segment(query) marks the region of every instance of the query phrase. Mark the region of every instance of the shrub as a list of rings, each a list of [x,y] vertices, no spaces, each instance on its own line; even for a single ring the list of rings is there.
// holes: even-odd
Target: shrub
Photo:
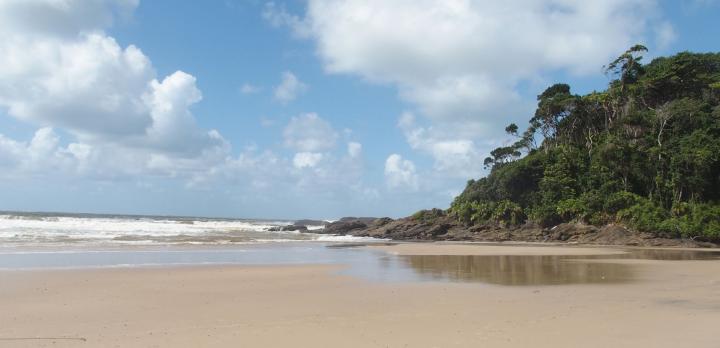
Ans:
[[[524,222],[526,218],[525,214],[522,208],[517,204],[511,201],[504,200],[499,202],[496,206],[491,218],[496,222],[505,224],[510,225],[518,225]]]
[[[661,224],[669,217],[665,210],[653,202],[644,198],[639,198],[637,203],[634,205],[625,209],[621,210],[617,213],[617,220],[627,223],[629,226],[641,231],[652,232],[650,233],[668,232]]]
[[[412,215],[412,219],[419,222],[424,223],[434,223],[438,219],[445,216],[445,212],[440,209],[434,208],[430,210],[421,210],[417,212]]]

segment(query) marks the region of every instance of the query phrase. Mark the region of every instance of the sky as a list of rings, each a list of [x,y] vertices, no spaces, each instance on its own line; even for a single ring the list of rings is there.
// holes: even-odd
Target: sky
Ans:
[[[213,0],[203,1],[143,0],[0,0],[0,210],[181,215],[254,218],[337,218],[343,216],[404,216],[431,207],[447,208],[469,179],[487,175],[482,162],[493,148],[513,141],[502,130],[513,121],[523,128],[535,110],[536,96],[552,83],[565,82],[578,94],[605,89],[609,80],[601,68],[635,43],[644,43],[650,50],[645,60],[682,51],[720,52],[720,0],[506,0],[501,2],[473,0]]]

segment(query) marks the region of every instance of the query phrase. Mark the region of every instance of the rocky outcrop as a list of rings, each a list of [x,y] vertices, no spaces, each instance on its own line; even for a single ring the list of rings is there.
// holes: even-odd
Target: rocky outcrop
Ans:
[[[371,217],[344,217],[340,219],[336,222],[359,222],[367,224],[371,224],[377,220],[379,218]]]
[[[328,224],[327,224],[324,229],[313,231],[314,233],[318,233],[340,235],[355,235],[356,231],[367,229],[372,223],[376,219],[370,220],[362,220],[355,218],[343,218],[339,220]]]
[[[600,227],[579,223],[567,223],[548,228],[529,223],[521,226],[506,226],[495,224],[481,224],[473,226],[464,226],[440,210],[433,210],[419,213],[412,216],[395,220],[388,218],[344,218],[329,224],[322,230],[316,230],[311,232],[340,235],[348,235],[410,241],[424,240],[435,241],[473,241],[496,242],[512,241],[523,242],[541,242],[610,245],[668,247],[718,247],[715,244],[686,239],[659,238],[649,233],[637,232],[620,225],[612,224]]]

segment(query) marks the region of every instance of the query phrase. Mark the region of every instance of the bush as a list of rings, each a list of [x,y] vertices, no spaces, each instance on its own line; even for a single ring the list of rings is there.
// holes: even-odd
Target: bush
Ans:
[[[603,210],[611,214],[615,214],[622,210],[623,210],[635,205],[643,199],[636,194],[630,192],[622,191],[610,194],[603,204]]]
[[[642,231],[654,233],[665,232],[669,232],[660,224],[664,221],[669,218],[667,212],[650,200],[643,198],[639,198],[636,204],[628,208],[621,210],[617,213],[617,220],[623,222],[636,229]]]
[[[697,204],[687,203],[682,205],[678,208],[673,207],[673,213],[678,212],[677,216],[674,216],[663,223],[663,228],[669,232],[671,231],[680,236],[686,238],[697,238],[714,241],[720,240],[720,206],[707,204]]]
[[[430,210],[421,210],[417,212],[412,215],[412,219],[419,222],[424,223],[434,223],[438,219],[445,216],[445,212],[440,209],[435,208]]]
[[[526,216],[522,208],[517,204],[511,201],[505,200],[499,202],[496,206],[491,218],[496,222],[508,225],[518,225],[522,223],[526,220]]]
[[[455,201],[451,206],[450,211],[450,215],[457,220],[462,223],[466,225],[471,225],[472,219],[474,213],[473,206],[475,202],[461,202]],[[413,217],[418,214],[417,212]]]
[[[582,200],[572,198],[574,199],[568,199],[558,202],[556,209],[558,216],[564,221],[581,220],[585,217],[587,212],[587,208]]]
[[[473,202],[472,205],[473,212],[471,218],[471,222],[474,224],[479,224],[487,222],[492,219],[496,208],[496,204],[489,202]]]
[[[529,214],[530,219],[538,224],[543,227],[548,227],[556,225],[562,222],[561,218],[557,213],[556,207],[549,205],[541,204],[529,209]]]

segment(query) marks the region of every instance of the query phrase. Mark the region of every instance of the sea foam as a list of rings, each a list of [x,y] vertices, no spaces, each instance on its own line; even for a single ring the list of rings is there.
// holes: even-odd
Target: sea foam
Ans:
[[[269,231],[269,228],[292,224],[290,220],[282,221],[172,217],[95,215],[68,215],[32,213],[28,214],[0,214],[0,246],[64,244],[114,244],[118,245],[199,244],[240,244],[269,242],[326,241],[356,241],[364,239],[352,237],[338,237],[292,231]],[[324,226],[308,226],[308,231],[317,231]]]

